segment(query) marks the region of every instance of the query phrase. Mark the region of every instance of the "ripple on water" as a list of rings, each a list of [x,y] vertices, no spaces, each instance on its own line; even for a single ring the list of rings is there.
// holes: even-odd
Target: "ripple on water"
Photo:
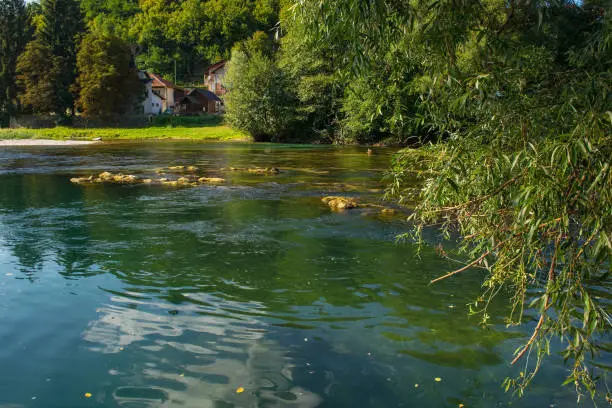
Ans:
[[[471,272],[431,288],[429,281],[451,267],[425,248],[417,258],[411,245],[397,246],[393,239],[407,227],[400,219],[365,216],[362,210],[334,214],[320,200],[321,195],[344,194],[375,201],[382,170],[388,166],[389,155],[381,152],[371,158],[357,148],[157,143],[106,144],[84,149],[35,149],[0,151],[0,406],[62,407],[81,408],[87,404],[111,407],[329,407],[472,406],[506,406],[511,402],[498,385],[508,371],[506,361],[526,333],[500,330],[502,307],[491,305],[492,327],[485,330],[465,316],[465,304],[479,295],[481,277]],[[234,173],[227,174],[227,186],[178,189],[163,186],[73,185],[68,180],[75,174],[91,174],[105,170],[149,175],[157,167],[186,163],[198,165],[203,173],[217,174],[222,167],[282,167],[285,171],[274,177]],[[558,386],[565,374],[561,361],[530,391],[524,406],[573,406],[576,401]],[[603,284],[599,295],[608,296]]]

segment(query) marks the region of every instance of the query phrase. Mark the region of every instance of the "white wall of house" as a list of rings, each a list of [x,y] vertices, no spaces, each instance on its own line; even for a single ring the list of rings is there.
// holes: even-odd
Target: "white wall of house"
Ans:
[[[163,100],[156,94],[152,90],[152,86],[151,82],[145,83],[145,99],[143,102],[143,109],[145,115],[157,115],[161,113],[163,108]]]
[[[155,90],[163,97],[162,102],[162,112],[165,112],[169,108],[173,108],[175,104],[175,92],[174,88],[166,87],[156,87]]]

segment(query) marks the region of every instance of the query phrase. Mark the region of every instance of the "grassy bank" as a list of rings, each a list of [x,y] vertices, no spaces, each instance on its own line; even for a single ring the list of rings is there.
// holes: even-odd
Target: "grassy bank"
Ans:
[[[156,139],[182,139],[228,141],[240,141],[249,140],[249,136],[224,125],[192,127],[158,127],[154,126],[143,128],[94,128],[88,129],[65,127],[61,127],[38,129],[0,129],[0,139],[41,139],[64,140],[91,140],[95,138],[102,138],[102,140]]]

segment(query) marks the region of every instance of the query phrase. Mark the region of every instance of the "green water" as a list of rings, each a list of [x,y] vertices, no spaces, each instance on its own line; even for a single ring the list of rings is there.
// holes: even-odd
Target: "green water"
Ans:
[[[109,144],[74,148],[0,148],[0,407],[380,407],[562,407],[576,406],[572,390],[559,388],[566,371],[558,358],[547,364],[526,397],[518,401],[500,388],[505,375],[518,372],[507,365],[513,353],[528,333],[504,330],[501,304],[492,306],[493,328],[482,329],[475,318],[467,318],[466,304],[479,294],[479,277],[476,271],[429,287],[429,280],[456,266],[441,260],[426,248],[418,259],[412,246],[395,244],[395,236],[408,228],[401,216],[383,216],[375,209],[335,213],[320,202],[321,197],[332,193],[359,197],[372,203],[380,199],[381,180],[393,152],[380,149],[371,157],[362,148],[178,143]],[[155,168],[177,164],[198,165],[202,175],[227,177],[227,185],[179,189],[165,186],[73,185],[68,178],[108,171],[153,176]],[[220,171],[221,167],[278,167],[282,172],[275,176]]]

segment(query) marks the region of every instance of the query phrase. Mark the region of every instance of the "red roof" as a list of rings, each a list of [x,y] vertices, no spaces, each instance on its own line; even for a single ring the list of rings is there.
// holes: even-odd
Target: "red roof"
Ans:
[[[206,73],[208,74],[212,74],[212,73],[225,66],[227,62],[226,60],[222,60],[210,66],[206,69]]]
[[[150,77],[153,79],[152,86],[153,87],[178,88],[177,87],[176,85],[160,76],[153,73],[149,73]]]

